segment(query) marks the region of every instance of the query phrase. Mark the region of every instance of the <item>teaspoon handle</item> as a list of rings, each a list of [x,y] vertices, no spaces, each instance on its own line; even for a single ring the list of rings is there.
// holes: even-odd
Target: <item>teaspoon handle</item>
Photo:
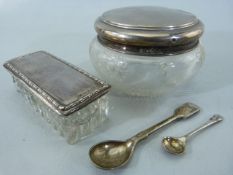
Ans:
[[[161,128],[171,123],[177,119],[177,116],[176,115],[172,115],[172,116],[152,126],[138,133],[134,136],[129,139],[132,140],[137,143],[138,142],[145,139],[150,135]]]
[[[208,121],[199,127],[188,133],[184,136],[186,139],[187,139],[197,133],[211,126],[212,126],[217,123],[222,121],[223,119],[223,117],[217,114],[215,114],[215,115],[208,120]]]
[[[146,138],[153,133],[163,127],[169,124],[178,119],[186,119],[194,115],[200,111],[200,108],[196,105],[192,103],[184,103],[184,104],[175,109],[173,115],[162,121],[150,127],[149,128],[142,131],[137,134],[129,139],[129,141],[134,141],[132,142],[136,143]]]

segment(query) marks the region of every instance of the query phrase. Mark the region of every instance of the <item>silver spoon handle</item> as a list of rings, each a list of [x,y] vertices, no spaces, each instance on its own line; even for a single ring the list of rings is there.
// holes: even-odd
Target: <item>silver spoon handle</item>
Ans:
[[[197,133],[217,123],[222,121],[223,119],[223,117],[217,114],[214,115],[214,116],[210,118],[207,122],[202,125],[194,130],[190,132],[183,136],[187,139]]]
[[[145,139],[150,135],[161,128],[171,123],[177,119],[176,115],[174,115],[158,123],[157,124],[150,127],[138,133],[134,136],[129,139],[135,141],[133,142],[138,142]]]
[[[140,132],[134,136],[129,139],[130,140],[136,143],[147,138],[150,135],[161,128],[173,122],[178,119],[186,119],[194,115],[200,111],[200,108],[196,105],[192,103],[184,103],[184,104],[175,109],[174,114],[166,119],[144,130]]]

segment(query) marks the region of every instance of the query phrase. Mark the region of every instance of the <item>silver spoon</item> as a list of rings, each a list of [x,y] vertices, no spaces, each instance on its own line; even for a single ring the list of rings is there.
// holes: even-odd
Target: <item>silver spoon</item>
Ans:
[[[179,119],[184,119],[188,118],[192,116],[200,111],[199,107],[191,103],[186,103],[181,106],[177,108],[172,116],[145,130],[128,139],[125,141],[121,141],[113,140],[102,142],[96,145],[95,145],[90,149],[89,154],[90,158],[95,165],[100,168],[105,169],[113,169],[124,165],[128,162],[132,155],[138,142],[139,142],[144,139],[145,139],[150,135],[161,128]]]
[[[184,152],[185,150],[187,139],[188,139],[195,134],[223,120],[223,117],[219,115],[215,114],[217,115],[215,115],[209,119],[210,120],[199,127],[185,135],[181,137],[164,137],[162,141],[162,144],[166,151],[173,154],[180,154]]]

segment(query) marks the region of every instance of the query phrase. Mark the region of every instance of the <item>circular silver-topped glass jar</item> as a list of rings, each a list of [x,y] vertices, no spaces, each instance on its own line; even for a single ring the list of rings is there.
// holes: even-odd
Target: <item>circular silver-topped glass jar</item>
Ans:
[[[175,87],[179,86],[192,77],[201,67],[204,57],[203,47],[199,44],[199,39],[203,32],[203,23],[195,16],[191,13],[179,10],[160,7],[126,7],[111,10],[104,13],[95,21],[95,28],[98,34],[91,43],[90,48],[90,58],[98,74],[108,83],[112,85],[113,90],[135,96],[157,96],[169,91]]]

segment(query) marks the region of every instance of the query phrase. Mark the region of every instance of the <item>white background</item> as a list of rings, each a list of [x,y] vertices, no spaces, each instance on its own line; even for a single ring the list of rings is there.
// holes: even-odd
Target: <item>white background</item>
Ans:
[[[175,175],[188,174],[203,175],[207,174],[216,175],[233,175],[233,136],[233,35],[233,1],[227,0],[205,0],[197,0],[189,1],[185,0],[167,1],[146,0],[142,1],[136,0],[122,1],[102,0],[94,1],[86,0],[80,1],[76,0],[62,1],[43,0],[39,1],[27,0],[0,0],[0,61],[1,65],[7,60],[20,55],[39,50],[45,50],[87,70],[91,73],[96,74],[89,60],[88,49],[91,39],[96,35],[93,26],[94,20],[103,12],[113,8],[134,5],[155,5],[182,9],[194,13],[205,23],[205,31],[202,42],[206,49],[206,62],[194,80],[170,95],[152,100],[144,100],[115,96],[111,95],[110,102],[111,107],[109,119],[101,129],[87,139],[75,145],[69,145],[61,138],[38,116],[32,113],[29,106],[25,104],[21,96],[16,91],[9,75],[1,66],[0,74],[0,174],[4,175],[27,174],[35,175],[86,174],[164,174]],[[195,103],[202,107],[202,112],[198,116],[186,121],[182,121],[162,130],[139,145],[130,163],[125,167],[111,171],[106,171],[95,168],[89,161],[88,150],[94,144],[105,139],[126,139],[141,130],[171,114],[174,108],[186,101]],[[225,117],[224,122],[211,128],[191,140],[185,154],[181,156],[172,156],[163,151],[160,143],[163,136],[171,135],[178,136],[183,134],[205,121],[214,113],[219,113]]]

